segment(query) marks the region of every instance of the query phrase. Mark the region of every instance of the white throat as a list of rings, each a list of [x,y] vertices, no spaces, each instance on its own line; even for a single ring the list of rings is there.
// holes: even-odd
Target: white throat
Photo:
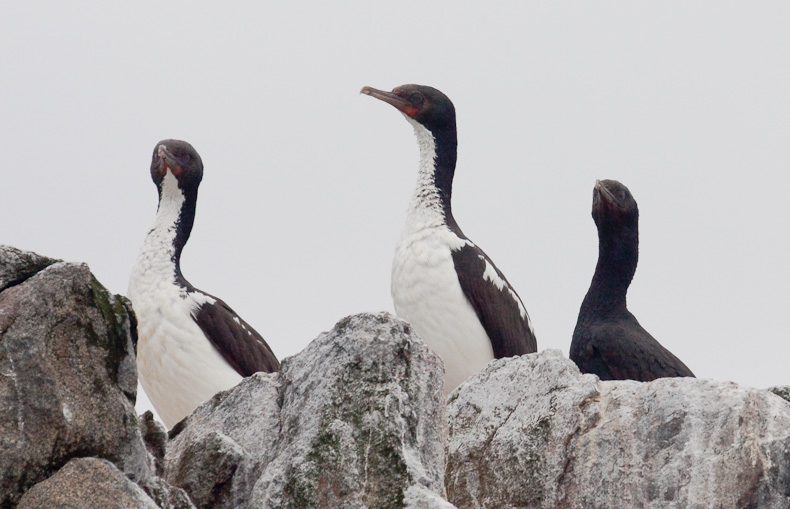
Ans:
[[[445,222],[445,217],[441,201],[441,196],[435,182],[436,143],[433,134],[424,126],[410,117],[404,115],[414,129],[420,152],[420,156],[417,183],[408,209],[406,229],[410,230],[431,227],[443,226]]]
[[[174,242],[179,218],[185,199],[184,193],[178,186],[177,178],[168,169],[161,185],[161,196],[158,207],[155,221],[144,242],[138,258],[138,264],[143,264],[144,273],[148,276],[169,280],[175,282],[175,264],[173,260],[175,252]]]

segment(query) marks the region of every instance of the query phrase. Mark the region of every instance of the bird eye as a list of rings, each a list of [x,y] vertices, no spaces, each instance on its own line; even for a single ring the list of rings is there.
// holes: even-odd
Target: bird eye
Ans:
[[[416,93],[412,93],[410,97],[410,101],[413,105],[417,106],[422,104],[424,100],[424,98],[422,94],[418,92],[414,92]]]

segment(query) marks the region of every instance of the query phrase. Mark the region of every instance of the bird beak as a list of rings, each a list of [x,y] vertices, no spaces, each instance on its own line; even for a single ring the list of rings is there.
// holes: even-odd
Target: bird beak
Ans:
[[[599,209],[603,207],[615,211],[621,211],[625,209],[624,205],[618,200],[609,188],[607,188],[606,184],[599,180],[596,180],[593,196],[593,209]]]
[[[360,91],[361,94],[368,95],[383,101],[393,106],[403,113],[411,117],[415,115],[418,110],[407,101],[392,92],[388,92],[365,86]]]
[[[616,202],[613,195],[600,180],[596,179],[595,188],[597,191],[605,196],[607,202],[612,203]]]
[[[612,202],[611,195],[600,180],[596,178],[593,194],[593,210],[599,209],[606,204],[610,204]]]
[[[163,144],[158,146],[157,150],[157,154],[159,158],[159,162],[156,168],[164,175],[169,167],[174,176],[178,177],[183,170],[176,158],[168,151],[166,146]]]

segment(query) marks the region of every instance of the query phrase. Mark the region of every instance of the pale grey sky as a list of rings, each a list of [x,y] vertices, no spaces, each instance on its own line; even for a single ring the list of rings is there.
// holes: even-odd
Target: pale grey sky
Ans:
[[[156,211],[156,190],[149,177],[150,152],[161,138],[181,138],[195,145],[205,164],[195,227],[182,259],[183,273],[195,286],[223,298],[266,338],[279,358],[292,355],[346,314],[393,309],[389,293],[390,263],[416,175],[417,149],[410,126],[393,108],[357,93],[364,84],[387,90],[408,82],[438,87],[454,101],[458,115],[459,159],[453,198],[454,214],[464,232],[488,252],[519,293],[535,324],[539,349],[558,348],[567,354],[578,310],[594,271],[598,238],[589,212],[595,178],[618,179],[629,187],[640,206],[641,258],[628,303],[642,325],[700,376],[758,387],[789,383],[787,318],[790,282],[788,228],[790,109],[790,4],[783,2],[513,2],[507,3],[403,1],[393,5],[360,2],[282,3],[135,2],[126,4],[89,2],[3,3],[0,12],[0,150],[3,156],[0,213],[5,219],[0,242],[72,261],[86,261],[101,282],[117,293],[125,293],[131,267]]]

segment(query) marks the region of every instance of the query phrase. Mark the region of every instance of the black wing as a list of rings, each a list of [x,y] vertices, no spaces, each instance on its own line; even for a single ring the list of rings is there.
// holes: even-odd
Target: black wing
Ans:
[[[460,285],[467,299],[474,309],[492,343],[495,358],[500,358],[537,352],[536,337],[530,329],[528,315],[522,317],[519,306],[520,300],[504,276],[482,250],[475,246],[468,244],[458,250],[452,251],[453,262],[459,278]],[[490,280],[484,278],[487,262],[505,284],[501,290]]]
[[[622,319],[590,324],[579,324],[574,334],[570,355],[582,372],[596,374],[603,380],[625,380],[650,381],[664,377],[695,377],[690,369],[679,359],[659,343],[646,331],[641,326],[631,313]]]
[[[273,372],[279,370],[279,363],[272,351],[260,334],[244,321],[223,301],[209,295],[215,302],[202,304],[195,316],[195,321],[224,359],[242,376],[246,377],[260,371],[267,372]],[[208,296],[198,290],[193,291]]]

